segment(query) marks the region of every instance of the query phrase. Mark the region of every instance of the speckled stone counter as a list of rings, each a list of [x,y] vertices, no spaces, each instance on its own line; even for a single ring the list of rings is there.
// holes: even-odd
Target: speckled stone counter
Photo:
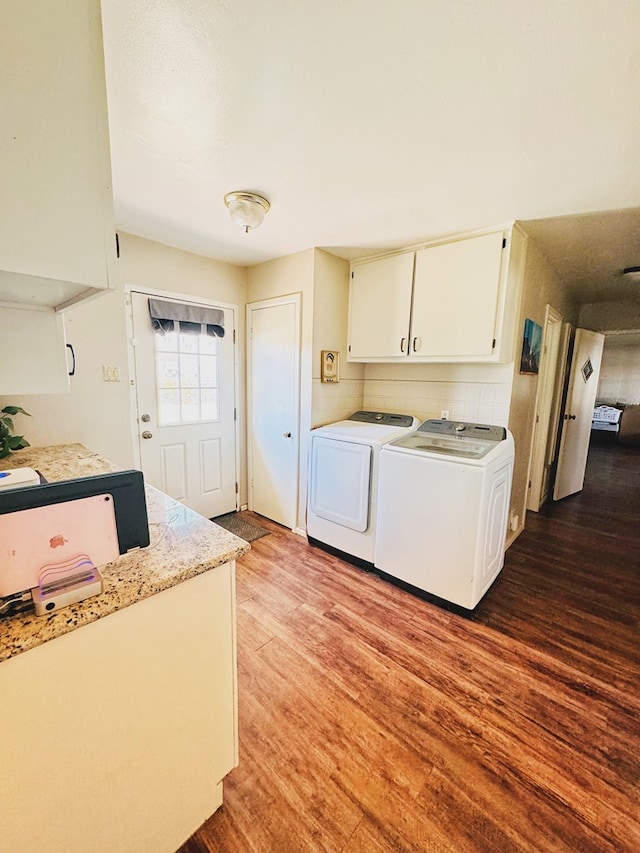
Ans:
[[[150,486],[145,485],[151,544],[146,548],[130,552],[99,568],[105,584],[103,593],[46,616],[37,617],[31,612],[0,619],[0,662],[108,615],[239,557],[250,550],[249,544]],[[0,470],[23,467],[35,468],[50,482],[111,472],[120,470],[117,466],[79,444],[35,448],[28,448],[0,461]]]

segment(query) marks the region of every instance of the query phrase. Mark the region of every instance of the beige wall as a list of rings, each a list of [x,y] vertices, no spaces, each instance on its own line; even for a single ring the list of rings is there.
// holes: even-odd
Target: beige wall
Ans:
[[[72,378],[70,394],[13,396],[11,400],[0,398],[0,407],[9,402],[21,405],[33,415],[31,419],[22,418],[19,425],[32,445],[42,445],[79,442],[126,468],[137,465],[136,449],[132,433],[130,370],[128,350],[127,309],[124,290],[116,290],[79,304],[65,312],[65,324],[68,342],[73,344],[77,358],[77,375]],[[195,297],[199,296],[238,306],[238,401],[240,432],[239,455],[241,462],[240,500],[246,503],[245,394],[245,364],[244,305],[246,298],[246,271],[242,268],[219,262],[126,234],[120,234],[121,255],[118,265],[118,279],[123,285],[169,291]],[[103,366],[118,367],[121,382],[103,382]]]
[[[197,255],[145,239],[126,234],[120,234],[120,280],[126,285],[171,291],[186,295],[217,300],[227,304],[245,305],[247,291],[247,273],[245,268],[214,260],[205,256]]]
[[[349,263],[317,248],[251,267],[247,270],[248,288],[248,304],[299,292],[302,298],[300,400],[298,502],[297,525],[299,530],[305,530],[308,449],[310,428],[319,424],[341,419],[362,406],[363,392],[363,365],[346,364]],[[333,349],[341,352],[340,381],[336,386],[320,383],[320,354],[322,349]]]
[[[125,307],[122,290],[100,295],[65,312],[65,325],[67,342],[72,344],[76,355],[76,375],[70,378],[70,392],[59,394],[40,394],[0,399],[0,407],[10,402],[20,405],[32,414],[30,419],[23,418],[16,424],[34,447],[79,442],[125,468],[134,466],[133,445],[129,423],[129,403],[128,360],[126,339],[122,331],[125,327]],[[102,366],[118,366],[122,381],[105,383],[102,378]]]
[[[349,262],[316,249],[314,269],[314,290],[312,368],[312,402],[311,423],[314,427],[344,419],[363,406],[365,365],[347,362],[347,340],[349,277]],[[339,383],[321,383],[321,350],[334,350],[340,353]]]
[[[640,331],[640,305],[637,301],[633,302],[623,302],[588,303],[581,306],[579,314],[579,326],[589,330],[602,332],[626,330]]]
[[[538,375],[520,374],[520,350],[525,319],[530,319],[544,327],[546,305],[549,304],[561,314],[564,321],[575,323],[577,315],[575,308],[565,295],[563,284],[533,241],[529,240],[527,246],[519,320],[516,335],[516,349],[513,374],[509,427],[514,436],[516,450],[510,512],[519,516],[520,530],[525,520],[529,474],[529,466],[533,439]]]
[[[609,403],[640,403],[640,304],[636,302],[629,302],[585,304],[580,308],[579,325],[585,328],[606,333],[618,333],[606,335],[598,389],[598,401]]]
[[[295,293],[301,293],[300,405],[298,495],[297,528],[305,530],[308,438],[311,422],[312,392],[311,373],[312,367],[313,325],[314,249],[277,259],[247,269],[247,304]]]
[[[524,283],[517,327],[514,364],[501,365],[443,365],[351,364],[346,361],[348,288],[348,263],[321,250],[313,249],[244,269],[125,234],[121,236],[120,280],[126,285],[212,299],[237,307],[238,408],[240,429],[240,504],[247,503],[246,469],[245,304],[297,292],[302,296],[300,460],[297,526],[305,529],[308,435],[312,426],[338,419],[361,407],[411,413],[422,419],[439,416],[444,408],[454,418],[508,425],[515,437],[516,455],[511,511],[524,519],[538,377],[519,373],[519,356],[524,318],[530,318],[542,325],[547,302],[574,324],[577,313],[564,295],[562,283],[535,245],[529,242],[524,273]],[[0,399],[0,406],[10,402],[24,406],[34,417],[17,422],[33,445],[80,442],[127,468],[136,464],[136,449],[132,435],[125,293],[117,290],[66,311],[67,338],[75,346],[79,368],[69,395],[34,395]],[[320,350],[335,349],[341,353],[339,385],[320,384]],[[107,383],[102,381],[102,366],[119,367],[121,382]],[[581,321],[590,328],[587,311]]]
[[[125,234],[120,237],[121,257],[121,279],[125,286],[142,289],[161,290],[190,297],[200,297],[210,299],[236,308],[236,356],[238,384],[236,390],[236,404],[238,412],[238,456],[240,464],[239,499],[241,504],[246,504],[247,496],[246,453],[246,366],[245,362],[246,344],[244,306],[247,292],[246,269],[217,261],[137,237]]]
[[[598,402],[611,405],[616,403],[635,404],[640,404],[640,333],[635,333],[607,335],[605,339],[597,397]]]

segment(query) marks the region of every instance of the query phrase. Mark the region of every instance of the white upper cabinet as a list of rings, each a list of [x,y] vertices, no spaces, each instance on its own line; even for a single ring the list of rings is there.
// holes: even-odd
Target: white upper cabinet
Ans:
[[[115,241],[100,7],[100,0],[68,0],[63,4],[33,0],[1,0],[0,52],[3,80],[0,96],[1,131],[0,136],[0,301],[59,308],[100,289],[113,286],[112,275],[115,264]]]
[[[425,248],[416,252],[416,258],[411,333],[411,357],[492,357],[495,344],[495,327],[502,261],[504,236],[499,232]]]
[[[348,360],[387,360],[406,356],[408,350],[409,328],[414,260],[414,252],[407,252],[360,265],[352,266],[350,280],[348,351]]]
[[[426,246],[383,258],[354,263],[351,270],[348,361],[383,362],[509,362],[514,358],[515,323],[519,302],[524,251],[524,235],[514,227]]]

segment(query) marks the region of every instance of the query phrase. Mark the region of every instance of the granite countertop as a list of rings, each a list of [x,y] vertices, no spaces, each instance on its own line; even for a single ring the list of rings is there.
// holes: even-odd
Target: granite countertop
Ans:
[[[150,539],[150,546],[130,552],[99,568],[105,585],[103,593],[45,616],[37,616],[31,611],[0,619],[0,662],[108,615],[193,577],[237,558],[251,550],[248,543],[145,483]],[[79,444],[24,449],[0,461],[0,470],[25,467],[35,468],[50,482],[119,471],[119,467]]]

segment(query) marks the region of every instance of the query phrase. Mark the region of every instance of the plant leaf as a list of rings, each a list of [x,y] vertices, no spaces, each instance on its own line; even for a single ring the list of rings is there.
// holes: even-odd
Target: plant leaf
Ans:
[[[25,415],[30,416],[31,415],[21,407],[12,405],[8,405],[3,408],[2,411],[10,415],[15,415],[21,413]]]
[[[24,441],[24,436],[10,436],[8,439],[8,446],[11,450],[15,450],[20,449],[25,446]]]

